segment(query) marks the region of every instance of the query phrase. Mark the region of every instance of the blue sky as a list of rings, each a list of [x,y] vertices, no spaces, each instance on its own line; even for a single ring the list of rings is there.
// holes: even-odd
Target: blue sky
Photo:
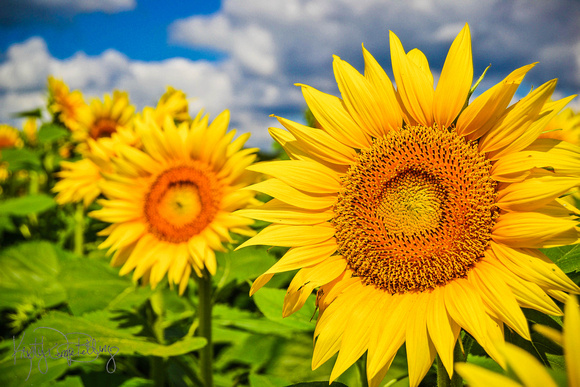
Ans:
[[[488,64],[492,66],[480,88],[484,91],[516,68],[536,61],[540,62],[529,74],[521,88],[521,95],[551,78],[560,78],[556,97],[578,93],[580,86],[580,0],[537,0],[482,1],[478,0],[254,0],[193,1],[115,0],[4,0],[0,13],[0,122],[10,122],[11,113],[43,105],[47,76],[51,74],[63,78],[72,88],[82,90],[86,97],[100,97],[117,89],[127,90],[133,103],[139,108],[154,104],[168,85],[184,90],[191,99],[190,110],[194,111],[204,107],[213,117],[226,107],[232,111],[232,126],[252,133],[251,144],[269,147],[268,126],[278,126],[270,113],[299,120],[304,104],[300,91],[294,84],[304,83],[333,94],[338,94],[332,71],[332,55],[336,54],[362,71],[361,42],[390,73],[388,31],[392,29],[399,37],[407,51],[416,47],[424,51],[437,78],[452,40],[466,22],[470,24],[476,77]]]

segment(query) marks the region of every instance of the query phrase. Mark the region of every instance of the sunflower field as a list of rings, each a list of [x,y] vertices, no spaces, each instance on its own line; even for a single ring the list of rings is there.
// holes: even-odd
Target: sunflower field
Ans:
[[[416,49],[407,52],[394,32],[389,36],[394,81],[363,46],[364,74],[336,56],[333,65],[340,97],[300,84],[307,108],[303,124],[278,116],[279,126],[268,130],[276,142],[275,153],[245,146],[250,134],[230,129],[230,112],[190,112],[186,94],[170,86],[155,105],[137,110],[124,90],[87,101],[81,90],[72,90],[60,79],[48,77],[44,107],[20,113],[22,128],[0,124],[0,380],[2,386],[144,386],[249,387],[396,386],[580,386],[580,312],[575,294],[580,293],[580,114],[564,107],[575,97],[554,98],[556,79],[539,86],[516,102],[513,95],[533,64],[518,68],[489,90],[477,89],[484,75],[474,80],[470,30],[466,24],[451,46],[436,84],[425,55]]]

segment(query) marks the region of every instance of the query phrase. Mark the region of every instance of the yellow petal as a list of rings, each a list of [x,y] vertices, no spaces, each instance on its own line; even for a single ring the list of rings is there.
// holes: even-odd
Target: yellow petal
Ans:
[[[307,154],[317,157],[331,163],[349,165],[353,162],[356,156],[356,152],[351,148],[341,143],[322,130],[308,127],[280,117],[278,117],[278,121],[293,135]]]
[[[525,386],[534,387],[555,387],[557,386],[544,367],[536,358],[526,351],[514,345],[507,343],[503,349],[503,352],[508,360],[510,369],[514,372],[517,377]]]
[[[580,242],[580,238],[578,237],[577,222],[570,218],[564,218],[553,216],[538,212],[512,212],[502,214],[499,216],[492,230],[492,239],[496,242],[512,247],[545,248],[578,243]]]
[[[500,279],[494,266],[488,264],[483,258],[470,272],[468,277],[471,283],[475,285],[488,309],[495,313],[495,317],[509,325],[513,329],[521,336],[530,341],[531,339],[526,318],[507,284]]]
[[[435,123],[449,128],[464,106],[473,80],[473,67],[470,30],[466,23],[465,26],[453,42],[446,59],[434,95],[433,112]]]
[[[575,296],[570,296],[565,307],[564,328],[563,326],[564,338],[564,351],[568,380],[568,385],[571,387],[580,387],[580,367],[578,366],[580,363],[580,312],[577,300]]]
[[[450,318],[445,305],[444,291],[442,287],[437,287],[430,293],[430,299],[427,305],[426,320],[429,335],[447,371],[450,378],[453,376],[453,355],[455,344],[460,332],[460,328],[454,320]]]
[[[580,293],[580,289],[561,269],[542,253],[535,249],[526,249],[510,248],[504,245],[491,242],[490,247],[495,257],[511,271],[526,280],[547,289],[551,288],[576,293]]]
[[[542,85],[511,107],[499,118],[497,123],[482,137],[479,143],[479,148],[481,152],[490,152],[498,150],[510,144],[525,132],[537,118],[544,104],[552,94],[556,86],[557,80],[552,80]],[[492,159],[499,158],[497,151],[493,155]]]
[[[397,90],[408,114],[419,123],[428,127],[432,126],[433,120],[433,98],[434,94],[432,78],[431,79],[426,75],[425,71],[406,55],[402,45],[398,37],[392,32],[390,32],[390,40],[392,67],[397,86]]]
[[[575,187],[580,185],[580,178],[572,177],[564,177],[549,175],[535,178],[529,178],[521,182],[511,183],[504,188],[498,191],[497,200],[497,204],[501,209],[513,211],[531,211],[542,207]]]
[[[277,199],[271,199],[270,201],[258,207],[250,209],[244,209],[236,211],[235,214],[241,216],[273,223],[287,224],[292,225],[300,225],[317,224],[325,222],[329,220],[334,216],[334,212],[330,209],[325,211],[317,210],[308,210],[287,204]]]
[[[475,365],[467,363],[456,363],[455,368],[460,375],[467,381],[468,385],[474,387],[488,387],[492,386],[513,387],[523,387],[522,385],[505,376]]]
[[[367,349],[369,342],[371,329],[380,317],[375,308],[375,307],[381,300],[381,291],[371,286],[367,286],[362,288],[358,295],[351,301],[358,307],[353,309],[344,327],[344,332],[338,357],[332,371],[329,382],[333,381],[345,371],[356,361],[360,358]]]
[[[282,161],[273,161],[253,164],[246,169],[258,172],[274,177],[295,188],[304,191],[316,193],[338,193],[341,187],[339,175],[334,171],[315,162],[299,160],[286,160]]]
[[[264,273],[276,273],[294,270],[301,268],[307,268],[318,264],[329,258],[337,249],[336,241],[333,239],[332,239],[316,245],[303,246],[290,248],[284,256],[269,269]]]
[[[363,130],[346,109],[343,103],[339,98],[319,91],[307,85],[298,85],[302,87],[302,92],[306,102],[312,113],[324,131],[325,131],[335,139],[350,147],[359,149],[367,147],[371,144],[370,136]]]
[[[456,129],[457,133],[462,136],[469,136],[469,139],[477,139],[489,131],[490,129],[505,110],[523,79],[526,74],[535,64],[531,64],[515,70],[511,73],[501,82],[488,90],[482,94],[466,107],[457,120]]]
[[[334,227],[328,226],[292,226],[272,224],[266,227],[255,236],[242,244],[236,250],[246,246],[257,245],[270,245],[290,247],[295,246],[303,246],[325,242],[334,236]]]
[[[406,333],[406,338],[407,360],[409,372],[409,379],[410,387],[416,387],[422,380],[432,364],[436,354],[436,350],[427,333],[426,315],[430,298],[428,294],[420,294],[417,298],[414,306],[409,315],[409,323]]]
[[[389,129],[386,125],[387,121],[378,102],[378,97],[369,81],[349,64],[334,55],[333,67],[337,83],[345,105],[348,111],[353,118],[366,132],[374,137],[380,137],[387,133]]]
[[[391,130],[397,130],[402,127],[402,114],[392,82],[384,70],[370,53],[363,47],[363,55],[365,63],[365,78],[368,79],[378,96],[377,102],[382,111],[386,120],[385,127]]]
[[[284,183],[278,179],[272,178],[244,188],[244,190],[249,190],[261,192],[274,197],[279,200],[288,204],[298,207],[311,210],[318,210],[327,209],[333,206],[337,200],[336,195],[320,194],[311,193],[311,194],[304,193]]]

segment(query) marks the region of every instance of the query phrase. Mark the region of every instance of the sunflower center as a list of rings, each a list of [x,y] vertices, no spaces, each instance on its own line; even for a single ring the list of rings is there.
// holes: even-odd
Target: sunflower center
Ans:
[[[415,126],[392,132],[384,138],[376,139],[370,148],[362,150],[344,178],[343,187],[334,209],[335,215],[333,220],[339,253],[347,259],[350,268],[367,284],[372,284],[393,294],[430,289],[466,275],[475,262],[480,259],[491,238],[491,230],[497,217],[495,182],[490,177],[491,163],[477,151],[476,144],[467,142],[452,131],[437,127],[430,128]]]
[[[117,121],[107,118],[100,118],[94,123],[90,129],[90,135],[93,139],[97,139],[103,137],[111,137],[111,135],[117,131]]]
[[[214,218],[218,211],[222,195],[221,186],[214,173],[210,168],[200,162],[190,165],[173,167],[160,174],[153,183],[146,197],[144,212],[151,232],[161,240],[176,243],[188,241],[192,237],[200,233]]]

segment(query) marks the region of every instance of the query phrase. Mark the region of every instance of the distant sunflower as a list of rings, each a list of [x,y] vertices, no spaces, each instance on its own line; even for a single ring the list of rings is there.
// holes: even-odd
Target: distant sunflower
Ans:
[[[53,191],[57,193],[55,198],[58,204],[63,205],[67,203],[83,202],[84,206],[88,207],[101,193],[100,183],[103,178],[101,174],[113,172],[113,167],[111,163],[111,159],[115,154],[115,149],[116,145],[121,143],[125,145],[132,146],[138,145],[138,138],[136,133],[132,129],[119,128],[111,137],[102,137],[95,140],[91,138],[86,139],[86,147],[82,152],[83,158],[77,161],[72,162],[68,161],[61,161],[60,166],[62,170],[55,175],[61,179],[54,186]]]
[[[9,125],[5,124],[0,124],[0,150],[10,148],[18,148],[23,146],[23,142],[19,133],[18,129],[14,128]]]
[[[101,185],[103,192],[108,199],[100,201],[103,209],[89,213],[93,217],[113,224],[100,234],[109,236],[99,248],[109,248],[109,253],[114,253],[112,265],[123,265],[120,274],[124,275],[134,270],[133,278],[150,284],[154,289],[167,273],[170,285],[178,284],[180,293],[185,290],[192,270],[200,277],[204,268],[214,275],[216,268],[215,250],[223,250],[222,242],[232,242],[229,231],[252,236],[252,230],[248,227],[253,221],[230,213],[235,210],[245,207],[254,200],[252,192],[238,190],[247,185],[251,176],[245,169],[255,158],[255,149],[241,149],[249,135],[243,135],[232,141],[236,131],[226,132],[229,120],[229,111],[224,111],[208,127],[208,118],[199,116],[190,123],[186,122],[176,127],[172,119],[167,119],[161,128],[152,119],[136,122],[136,130],[141,136],[143,150],[128,146],[117,146],[117,156],[112,158],[113,173],[105,174],[106,179]]]
[[[243,245],[274,245],[292,247],[283,258],[253,283],[253,294],[277,272],[299,269],[288,289],[284,304],[284,316],[299,310],[313,289],[319,288],[317,302],[320,312],[317,323],[312,368],[316,368],[339,352],[329,380],[334,380],[367,351],[367,376],[371,387],[381,382],[401,344],[406,343],[410,385],[418,386],[438,353],[451,377],[453,370],[453,352],[461,327],[471,334],[496,361],[505,364],[497,347],[503,340],[504,323],[525,338],[530,339],[527,321],[520,307],[533,308],[556,316],[562,312],[547,294],[562,300],[565,293],[580,290],[562,271],[537,249],[580,242],[574,207],[559,203],[558,196],[580,183],[577,147],[551,139],[536,140],[546,124],[572,97],[549,103],[557,80],[545,83],[508,108],[515,91],[532,64],[518,69],[464,108],[471,90],[473,71],[470,33],[467,24],[451,45],[436,90],[425,54],[416,49],[406,53],[395,34],[390,34],[391,56],[397,91],[383,69],[363,46],[365,76],[336,56],[333,65],[342,100],[301,84],[305,99],[321,129],[310,128],[283,118],[277,118],[287,131],[271,127],[270,134],[283,146],[291,160],[260,163],[248,168],[274,177],[248,188],[275,197],[261,208],[240,210],[237,214],[273,223]]]
[[[73,139],[78,142],[85,142],[88,138],[97,139],[105,137],[110,137],[122,127],[125,128],[129,126],[133,118],[135,110],[134,106],[130,105],[128,93],[115,90],[112,97],[107,93],[102,101],[96,98],[91,101],[90,110],[90,114],[85,121],[81,123],[80,129],[73,134]]]
[[[80,129],[82,123],[90,119],[90,108],[85,102],[81,91],[77,90],[70,92],[68,86],[61,80],[50,76],[48,79],[49,105],[49,111],[55,115],[59,121],[63,123],[69,130],[73,132]]]
[[[557,387],[556,383],[541,363],[529,353],[517,346],[507,343],[503,350],[509,368],[520,382],[469,363],[457,363],[455,366],[458,371],[472,387],[503,386],[508,387],[532,387],[536,386],[549,387]],[[556,331],[551,328],[536,324],[534,328],[563,347],[564,353],[567,377],[567,385],[571,387],[580,387],[580,311],[576,298],[572,295],[566,303],[564,320],[563,333]]]
[[[155,109],[154,108],[156,121],[159,125],[163,124],[165,115],[169,115],[173,120],[180,122],[192,119],[191,118],[188,111],[189,105],[185,94],[183,91],[172,88],[174,87],[169,86],[164,94],[161,96]]]

